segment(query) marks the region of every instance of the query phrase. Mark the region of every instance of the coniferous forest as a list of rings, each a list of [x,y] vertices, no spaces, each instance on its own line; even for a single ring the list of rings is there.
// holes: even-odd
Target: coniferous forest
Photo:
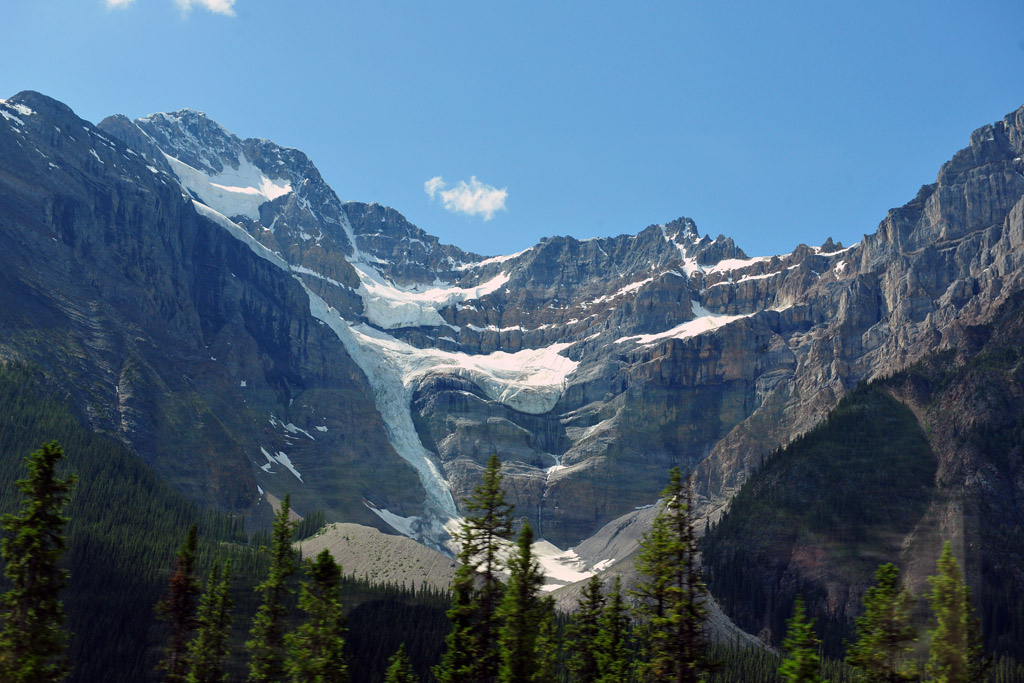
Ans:
[[[746,489],[728,516],[708,534],[709,567],[702,566],[690,484],[677,468],[670,472],[657,519],[641,543],[635,583],[589,581],[573,614],[562,614],[542,591],[543,575],[531,548],[533,533],[528,523],[516,525],[513,508],[504,499],[500,461],[492,457],[460,531],[460,567],[449,593],[408,586],[378,586],[347,578],[326,550],[315,558],[299,558],[292,543],[324,525],[323,514],[309,515],[301,524],[289,520],[287,496],[270,531],[250,533],[236,517],[197,506],[160,481],[141,460],[108,438],[87,432],[37,371],[20,365],[0,369],[0,467],[5,579],[0,610],[0,678],[6,681],[499,681],[648,682],[687,681],[1021,681],[1024,670],[1009,654],[985,649],[981,618],[948,542],[919,601],[900,589],[899,570],[891,563],[878,566],[855,621],[847,626],[813,616],[800,592],[771,599],[788,604],[777,650],[712,642],[706,624],[706,573],[726,602],[765,601],[738,578],[728,582],[730,567],[719,559],[722,532],[760,502]],[[902,419],[873,388],[862,388],[840,406],[837,419],[860,419],[864,411],[882,410]],[[900,444],[908,468],[928,468],[926,455],[912,444]],[[810,509],[801,524],[813,529],[828,528],[829,509]],[[801,441],[804,450],[829,437],[828,425]],[[855,541],[865,534],[855,525],[835,531]],[[779,453],[764,464],[768,472],[779,460],[804,456]],[[923,630],[920,600],[928,603]],[[511,544],[506,561],[499,550]]]

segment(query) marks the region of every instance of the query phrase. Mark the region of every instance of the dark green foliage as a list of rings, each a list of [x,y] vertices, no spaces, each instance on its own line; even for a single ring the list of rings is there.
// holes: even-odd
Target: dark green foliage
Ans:
[[[407,654],[405,648],[405,644],[403,643],[389,661],[387,670],[385,676],[384,683],[417,683],[418,681],[412,668]]]
[[[341,571],[330,552],[325,548],[315,560],[306,564],[306,580],[303,584],[298,606],[308,614],[308,620],[286,638],[288,649],[288,669],[293,683],[348,683],[348,667],[344,656],[345,628],[340,597],[340,585]]]
[[[416,676],[423,681],[432,681],[431,668],[439,663],[450,624],[446,612],[451,604],[448,593],[424,587],[413,589],[397,586],[370,586],[364,583],[350,585],[343,593],[343,602],[349,609],[347,616],[349,629],[346,641],[346,652],[353,680],[376,683],[382,680],[389,659],[403,642]]]
[[[912,663],[907,662],[912,643],[916,641],[916,631],[911,621],[910,612],[914,603],[913,597],[899,589],[899,570],[895,565],[888,563],[879,567],[876,572],[876,585],[868,589],[863,600],[864,614],[856,619],[857,641],[847,650],[847,663],[858,670],[866,683],[895,683],[918,680]]]
[[[980,624],[973,614],[970,602],[970,590],[964,582],[950,544],[947,540],[938,562],[938,574],[928,578],[932,588],[927,596],[934,616],[934,627],[929,630],[930,644],[927,674],[935,680],[944,683],[969,683],[984,680],[988,664],[981,645]]]
[[[540,616],[535,644],[536,662],[532,680],[538,683],[556,683],[564,680],[563,672],[564,668],[563,660],[562,640],[553,597],[547,596],[539,600],[539,606]]]
[[[67,548],[62,565],[73,569],[72,580],[63,595],[68,629],[72,634],[67,653],[72,665],[70,682],[132,683],[157,680],[155,665],[168,636],[153,619],[153,608],[167,588],[173,560],[182,540],[182,531],[199,521],[198,564],[206,571],[215,556],[231,555],[248,576],[258,574],[263,560],[249,549],[240,522],[214,510],[203,510],[163,482],[143,461],[110,439],[88,432],[50,390],[40,375],[21,365],[0,365],[0,511],[16,511],[19,497],[13,481],[21,476],[24,455],[44,441],[59,440],[68,456],[58,467],[63,476],[73,470],[79,479],[68,507]]]
[[[670,471],[670,481],[662,496],[661,508],[649,532],[641,542],[635,566],[639,577],[633,592],[638,600],[638,614],[644,653],[641,671],[644,678],[655,683],[674,681],[681,683],[697,681],[703,671],[709,669],[706,657],[707,646],[704,623],[706,591],[701,574],[691,513],[692,505],[690,487],[685,485],[678,467]]]
[[[248,682],[253,683],[277,683],[285,678],[286,671],[285,622],[289,612],[286,601],[293,591],[287,581],[296,571],[296,559],[292,544],[295,523],[289,519],[290,507],[290,496],[286,495],[275,517],[269,550],[270,564],[268,578],[256,588],[263,595],[263,601],[256,613],[250,633],[250,640],[246,642],[246,649],[250,656]]]
[[[57,468],[62,477],[72,468],[79,480],[67,509],[67,551],[61,564],[72,569],[71,582],[63,594],[70,640],[67,654],[72,666],[69,682],[135,683],[160,680],[155,667],[170,634],[154,617],[153,608],[167,590],[172,565],[182,542],[182,531],[198,521],[197,573],[206,577],[214,563],[233,562],[230,595],[236,606],[229,639],[231,653],[223,663],[232,681],[244,680],[246,672],[242,646],[259,601],[253,587],[268,574],[269,558],[259,551],[259,538],[270,539],[267,534],[255,534],[251,545],[239,518],[200,507],[166,484],[138,457],[110,439],[86,431],[36,372],[22,366],[0,364],[0,513],[17,511],[20,495],[13,482],[23,475],[24,455],[48,440],[59,440],[68,456]],[[387,660],[403,639],[421,679],[428,680],[429,668],[438,662],[449,623],[444,614],[450,600],[444,592],[389,586],[372,586],[363,580],[342,579],[342,596],[351,629],[346,652],[351,664],[368,682],[382,681]],[[0,591],[11,585],[0,578]]]
[[[518,537],[516,553],[508,560],[509,580],[497,616],[500,623],[499,634],[500,663],[499,676],[500,683],[529,683],[546,679],[539,678],[538,638],[541,624],[545,617],[553,608],[549,600],[542,599],[540,593],[544,583],[544,575],[539,564],[532,554],[533,533],[529,523],[525,522]]]
[[[68,571],[58,565],[66,546],[64,531],[67,520],[62,514],[75,482],[74,475],[62,480],[57,474],[57,465],[65,455],[57,442],[49,442],[25,458],[29,476],[15,482],[23,497],[20,513],[3,515],[2,528],[9,534],[0,543],[0,553],[5,564],[4,574],[12,586],[0,598],[0,679],[6,683],[42,683],[64,680],[69,670],[65,650],[68,634],[62,629],[66,617],[59,594],[67,585]]]
[[[795,603],[793,616],[787,621],[787,632],[782,644],[785,655],[779,668],[779,672],[783,680],[789,683],[823,683],[820,675],[821,663],[818,651],[820,642],[814,633],[811,622],[806,617],[802,596],[797,596]]]
[[[498,574],[500,567],[499,551],[501,542],[511,536],[511,506],[505,500],[501,485],[501,466],[498,457],[492,453],[480,485],[475,488],[474,494],[466,503],[467,515],[457,539],[460,543],[459,566],[452,584],[452,607],[448,614],[453,627],[446,640],[446,650],[435,674],[440,683],[457,683],[463,681],[492,681],[497,679],[499,660],[498,640],[499,622],[497,612],[504,590]]]
[[[200,590],[195,574],[196,551],[198,541],[197,526],[193,523],[190,527],[185,539],[176,557],[173,572],[169,582],[168,593],[157,605],[157,613],[160,618],[168,622],[171,631],[165,653],[158,667],[164,671],[164,680],[170,683],[179,683],[184,680],[189,668],[188,653],[188,645],[192,632],[196,627],[196,611]]]
[[[595,573],[584,588],[578,601],[578,608],[574,614],[567,635],[567,644],[570,651],[569,668],[571,672],[571,680],[575,683],[594,683],[600,679],[600,669],[599,665],[600,649],[598,643],[601,627],[601,618],[604,613],[605,603],[601,581]]]
[[[616,576],[613,582],[611,590],[605,600],[605,605],[599,619],[599,629],[595,643],[599,676],[596,680],[600,683],[622,683],[628,680],[629,674],[634,656],[631,633],[631,619],[622,593],[620,577]]]
[[[708,683],[783,683],[784,679],[779,671],[782,661],[782,656],[775,652],[756,646],[720,645],[711,647],[711,655],[715,661],[721,663],[721,668],[708,678]],[[826,659],[822,660],[821,669],[823,678],[832,683],[852,683],[856,681],[853,670],[840,661]]]
[[[323,510],[318,509],[299,520],[294,531],[293,539],[297,542],[314,536],[326,526],[326,516]]]
[[[232,618],[233,601],[230,594],[231,559],[225,564],[223,575],[220,574],[219,564],[215,562],[206,583],[196,616],[197,632],[188,645],[189,670],[186,679],[186,683],[220,683],[228,679],[224,669],[224,661],[229,653],[229,640]]]
[[[703,538],[702,547],[710,591],[737,625],[754,634],[769,628],[772,644],[778,646],[797,593],[803,593],[810,612],[820,626],[825,653],[837,658],[843,656],[844,642],[854,640],[853,615],[843,611],[842,604],[826,611],[823,577],[848,585],[869,585],[879,563],[898,558],[901,549],[896,541],[910,532],[926,510],[934,492],[937,461],[913,413],[876,385],[862,385],[845,397],[825,422],[769,457],[759,471],[751,476],[734,498],[727,514]],[[804,548],[817,553],[817,575],[806,575],[791,558]]]
[[[463,550],[458,557],[460,563],[451,584],[452,604],[447,614],[452,626],[445,640],[445,650],[441,662],[433,672],[440,683],[467,683],[474,680],[478,663],[478,647],[475,630],[478,608],[474,601],[476,574],[474,567],[469,563],[471,559]]]

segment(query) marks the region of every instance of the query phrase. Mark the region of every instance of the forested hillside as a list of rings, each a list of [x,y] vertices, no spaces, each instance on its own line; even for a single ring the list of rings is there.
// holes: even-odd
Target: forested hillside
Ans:
[[[928,357],[892,377],[861,386],[844,398],[825,422],[765,459],[758,472],[746,482],[719,523],[708,530],[703,547],[711,591],[738,625],[778,645],[796,595],[802,593],[819,625],[826,652],[838,657],[853,637],[853,618],[860,613],[860,601],[876,565],[891,561],[903,569],[906,585],[919,596],[927,590],[925,575],[932,571],[943,539],[953,539],[973,592],[989,651],[1017,657],[1024,649],[1024,479],[1024,402],[1022,398],[1024,326],[1022,296],[1009,298],[990,324],[961,329],[956,346]]]
[[[242,646],[258,601],[253,589],[267,571],[267,560],[257,549],[267,539],[265,532],[248,535],[240,520],[192,502],[157,477],[139,458],[114,441],[85,430],[57,394],[49,391],[43,374],[26,366],[0,365],[0,511],[11,512],[18,508],[19,495],[13,483],[25,476],[24,457],[44,442],[59,441],[67,455],[62,471],[78,478],[66,514],[70,518],[64,564],[71,572],[69,587],[63,595],[70,638],[71,681],[125,683],[160,679],[155,669],[166,634],[153,609],[166,590],[175,555],[190,524],[199,524],[198,574],[205,577],[213,561],[232,560],[235,612],[230,669],[240,675],[242,668]],[[364,581],[344,580],[341,595],[349,614],[351,660],[371,680],[382,680],[387,659],[403,640],[418,669],[425,672],[439,657],[447,622],[444,615],[448,600],[443,593],[394,587],[372,587]]]

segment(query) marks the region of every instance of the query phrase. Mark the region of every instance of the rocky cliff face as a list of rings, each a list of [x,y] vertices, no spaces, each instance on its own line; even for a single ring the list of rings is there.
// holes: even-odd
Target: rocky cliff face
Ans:
[[[93,428],[119,436],[167,477],[196,498],[243,513],[259,513],[263,492],[292,492],[298,510],[324,509],[374,522],[365,501],[418,511],[418,502],[403,492],[417,485],[413,472],[391,449],[379,415],[366,399],[370,387],[335,335],[310,315],[308,298],[302,287],[198,210],[151,146],[139,152],[77,117],[64,105],[31,92],[1,103],[0,136],[0,240],[3,244],[2,293],[2,356],[28,361],[54,376],[64,386]]]
[[[1020,282],[1024,185],[1021,163],[1024,109],[972,135],[971,146],[943,167],[938,179],[858,245],[799,246],[787,255],[750,258],[728,238],[702,236],[689,218],[649,227],[637,234],[594,240],[551,238],[515,255],[486,258],[442,244],[387,207],[340,201],[305,155],[264,140],[241,140],[198,112],[188,110],[136,120],[112,116],[95,129],[83,123],[0,122],[6,145],[2,181],[28,198],[31,172],[45,177],[47,160],[17,147],[19,141],[75,149],[82,162],[79,196],[87,203],[119,186],[151,193],[167,216],[151,239],[160,247],[118,247],[131,253],[100,271],[119,283],[92,297],[115,312],[126,305],[151,328],[170,326],[178,343],[203,355],[213,375],[259,384],[262,398],[245,400],[246,419],[295,446],[258,444],[244,426],[231,431],[249,463],[231,480],[272,485],[259,466],[286,472],[287,464],[262,458],[260,448],[284,452],[299,472],[332,458],[331,449],[354,440],[367,447],[346,461],[375,472],[379,452],[390,470],[415,473],[420,483],[399,495],[396,477],[367,497],[394,529],[439,544],[491,452],[501,455],[513,500],[542,536],[562,546],[577,544],[612,519],[655,501],[673,464],[696,470],[703,503],[721,505],[763,454],[818,422],[858,380],[887,373],[958,338],[965,324],[984,319]],[[321,445],[320,410],[337,410],[342,442]],[[324,472],[316,496],[347,497],[340,468]],[[162,303],[145,308],[122,294],[121,279],[132,279]],[[84,141],[70,140],[83,126],[108,140],[94,151],[117,160],[97,164]],[[176,247],[194,229],[218,248],[236,253],[229,265],[225,253]],[[140,197],[127,204],[150,234],[152,205]],[[7,103],[8,117],[20,106],[44,111],[39,95],[22,95]],[[116,223],[120,202],[111,202],[89,226]],[[303,402],[299,397],[322,383],[342,393]],[[147,254],[167,262],[152,273],[133,265]],[[138,405],[135,420],[157,420],[154,405]],[[238,386],[210,388],[210,396],[237,396],[244,388]],[[45,224],[53,232],[69,221],[62,213]],[[129,437],[155,455],[156,442]],[[55,180],[45,179],[46,193],[61,195]],[[25,214],[38,210],[24,197]]]

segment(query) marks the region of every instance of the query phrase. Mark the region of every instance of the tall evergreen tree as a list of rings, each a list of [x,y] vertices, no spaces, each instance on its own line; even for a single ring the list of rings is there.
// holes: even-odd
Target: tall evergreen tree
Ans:
[[[540,595],[544,580],[544,573],[532,553],[533,533],[529,523],[525,522],[518,537],[516,553],[508,560],[509,581],[498,614],[500,621],[499,647],[501,659],[499,677],[500,683],[530,683],[536,679],[539,664],[538,639],[540,628],[546,612],[546,606]]]
[[[451,585],[452,604],[447,612],[447,616],[451,623],[451,629],[445,638],[445,650],[440,664],[434,668],[434,674],[439,683],[469,683],[476,680],[475,673],[478,665],[477,646],[474,630],[477,608],[474,602],[476,571],[463,547],[458,558],[459,563]]]
[[[536,683],[550,683],[557,680],[562,680],[557,677],[562,654],[561,647],[561,640],[555,618],[555,605],[553,597],[547,596],[540,599],[539,612],[539,622],[535,647],[536,657],[536,668],[532,680]]]
[[[911,622],[910,612],[914,602],[913,597],[908,593],[899,589],[899,569],[889,562],[876,569],[876,585],[868,589],[864,597],[864,614],[856,619],[857,640],[847,651],[847,663],[859,670],[866,683],[894,683],[917,680],[916,673],[906,660],[912,644],[916,639],[916,632]]]
[[[639,579],[633,593],[639,599],[638,612],[642,625],[645,660],[641,668],[642,675],[654,683],[692,683],[698,680],[702,672],[711,668],[707,658],[707,646],[704,620],[706,612],[706,589],[702,579],[692,517],[692,495],[689,485],[684,485],[680,470],[674,467],[670,472],[670,481],[663,494],[661,508],[649,532],[642,541],[636,564]]]
[[[434,673],[441,683],[460,683],[474,681],[488,683],[497,679],[499,661],[498,639],[499,623],[497,612],[503,592],[503,585],[499,577],[501,543],[511,536],[511,505],[506,502],[501,486],[501,466],[497,455],[491,455],[481,484],[475,488],[473,496],[466,501],[467,514],[456,540],[460,543],[459,566],[452,584],[453,604],[447,615],[452,622],[452,629],[446,638],[446,650]]]
[[[983,652],[979,621],[974,617],[970,601],[970,590],[964,581],[950,544],[946,541],[937,565],[938,574],[929,578],[931,589],[927,597],[934,616],[935,626],[930,631],[930,648],[927,671],[931,678],[940,683],[965,683],[984,680],[989,663]]]
[[[601,618],[604,612],[605,602],[601,581],[596,574],[589,579],[578,600],[578,607],[573,617],[573,621],[568,630],[567,639],[570,655],[568,664],[571,675],[571,680],[575,683],[595,683],[600,677],[598,638],[601,630]]]
[[[0,524],[10,535],[0,542],[0,554],[6,564],[4,573],[11,587],[0,599],[0,679],[6,683],[44,683],[63,680],[70,671],[65,654],[67,635],[63,628],[65,616],[59,594],[67,584],[69,572],[57,564],[65,548],[64,528],[68,520],[62,513],[75,482],[73,475],[65,479],[57,478],[56,467],[65,454],[56,442],[45,444],[26,458],[28,477],[15,483],[24,497],[19,514],[5,514]]]
[[[229,640],[232,618],[233,601],[230,594],[231,560],[227,559],[221,576],[219,564],[215,562],[206,583],[196,614],[197,630],[188,647],[189,670],[185,679],[187,683],[224,683],[227,679],[227,674],[224,670],[224,660],[229,653]]]
[[[296,632],[287,636],[288,650],[288,669],[293,683],[348,683],[348,667],[343,653],[345,632],[344,618],[340,597],[341,570],[328,550],[324,549],[306,568],[307,578],[301,589],[299,607],[308,614],[308,621],[300,626]]]
[[[157,666],[164,671],[164,680],[168,683],[182,683],[189,669],[188,646],[192,633],[196,627],[196,611],[200,590],[198,581],[194,573],[197,547],[197,526],[194,522],[189,529],[185,539],[178,551],[169,583],[168,593],[157,605],[156,609],[160,618],[168,622],[171,630],[164,656]]]
[[[246,646],[251,658],[248,679],[249,683],[279,683],[284,680],[286,673],[285,619],[287,615],[286,598],[292,593],[286,582],[296,571],[295,554],[291,544],[296,523],[289,520],[290,506],[290,496],[286,495],[275,518],[271,534],[270,565],[268,578],[256,588],[263,596],[263,601],[256,614]]]
[[[598,683],[626,683],[632,664],[632,655],[630,643],[630,615],[622,593],[620,577],[615,576],[610,593],[606,596],[604,609],[599,622],[599,631],[596,641],[599,674]]]
[[[821,641],[815,636],[811,622],[807,621],[804,602],[801,596],[797,596],[792,617],[787,620],[787,632],[782,645],[785,656],[778,671],[782,678],[789,683],[825,683],[820,675],[821,662],[818,650]]]
[[[412,668],[403,642],[396,653],[389,659],[388,666],[385,676],[384,683],[419,683]]]

